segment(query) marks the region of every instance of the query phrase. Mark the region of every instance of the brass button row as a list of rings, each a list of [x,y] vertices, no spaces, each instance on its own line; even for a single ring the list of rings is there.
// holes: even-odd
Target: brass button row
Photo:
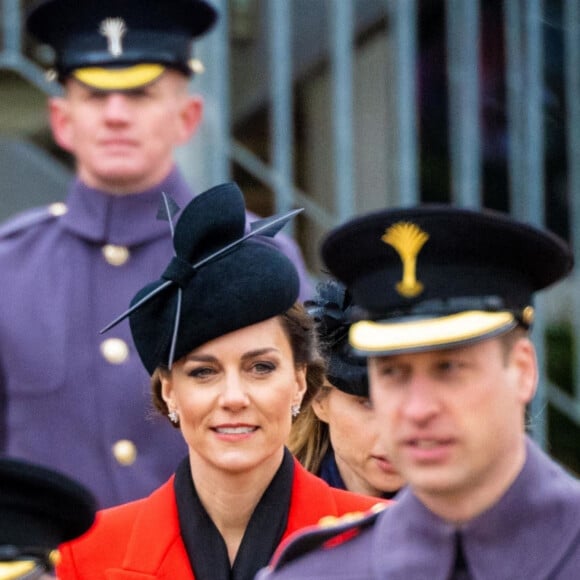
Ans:
[[[103,341],[100,348],[102,356],[110,363],[118,365],[123,363],[129,358],[129,348],[126,342],[121,339],[115,338],[110,338]],[[127,439],[122,439],[113,444],[112,449],[112,453],[118,463],[123,466],[130,466],[136,461],[137,455],[137,447],[133,442]],[[109,244],[102,247],[102,253],[108,264],[115,266],[122,266],[130,259],[130,253],[127,247]],[[56,217],[61,216],[66,214],[68,210],[66,204],[59,202],[50,205],[48,210],[50,214]]]

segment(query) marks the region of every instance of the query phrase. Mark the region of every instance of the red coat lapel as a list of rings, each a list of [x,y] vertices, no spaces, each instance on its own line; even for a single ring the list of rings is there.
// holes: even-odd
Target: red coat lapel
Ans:
[[[113,569],[107,570],[107,579],[112,580],[134,580],[147,578],[193,580],[193,574],[186,572],[189,568],[189,561],[181,538],[172,476],[172,478],[144,501],[134,520],[128,540],[126,552],[120,570]]]

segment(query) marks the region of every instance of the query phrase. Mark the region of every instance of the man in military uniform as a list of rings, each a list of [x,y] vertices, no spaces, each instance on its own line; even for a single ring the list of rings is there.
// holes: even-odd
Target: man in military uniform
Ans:
[[[323,578],[410,580],[517,580],[573,580],[580,577],[580,483],[553,461],[525,434],[525,409],[535,393],[538,372],[534,348],[528,336],[533,319],[532,295],[568,274],[574,261],[566,245],[555,236],[500,214],[439,206],[385,210],[355,219],[331,232],[323,243],[322,254],[328,269],[351,288],[356,301],[367,310],[351,328],[349,339],[354,350],[369,357],[370,394],[379,419],[384,419],[381,436],[390,458],[409,483],[393,506],[354,522],[344,522],[304,534],[282,548],[269,569],[261,572],[258,579]]]
[[[95,518],[96,508],[95,499],[89,491],[75,481],[53,470],[12,458],[0,458],[0,580],[30,580],[54,578],[50,575],[59,559],[58,546],[64,542],[79,537],[90,528]]]
[[[77,174],[65,204],[30,211],[0,227],[0,270],[4,282],[0,304],[0,451],[53,467],[81,481],[96,494],[101,508],[144,496],[168,478],[187,451],[179,434],[149,416],[149,380],[131,343],[128,325],[118,326],[112,336],[99,336],[99,331],[131,297],[134,288],[143,284],[162,266],[171,247],[171,232],[168,222],[154,223],[163,191],[184,208],[192,194],[174,163],[173,149],[191,138],[202,116],[202,99],[188,93],[193,40],[208,32],[216,20],[216,11],[207,0],[46,0],[35,7],[26,19],[29,32],[55,49],[57,74],[65,94],[49,101],[51,127],[57,144],[75,156]],[[307,290],[305,270],[296,244],[282,235],[281,249],[297,262],[303,274],[303,291]]]

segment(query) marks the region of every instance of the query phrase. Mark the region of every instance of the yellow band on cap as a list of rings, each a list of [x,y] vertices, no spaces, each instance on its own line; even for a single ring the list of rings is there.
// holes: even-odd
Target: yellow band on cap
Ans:
[[[104,91],[129,90],[141,87],[151,83],[161,76],[166,69],[162,64],[146,63],[123,68],[111,68],[89,67],[77,69],[71,75],[80,82],[90,87]]]
[[[0,562],[0,580],[16,580],[26,574],[28,574],[37,567],[37,562],[29,560],[17,560],[19,561],[5,562]]]
[[[349,338],[351,346],[362,353],[369,354],[380,354],[401,353],[406,351],[427,350],[465,343],[497,334],[515,327],[517,323],[513,314],[509,312],[466,311],[448,316],[401,322],[386,322],[363,321],[355,323],[350,327]]]

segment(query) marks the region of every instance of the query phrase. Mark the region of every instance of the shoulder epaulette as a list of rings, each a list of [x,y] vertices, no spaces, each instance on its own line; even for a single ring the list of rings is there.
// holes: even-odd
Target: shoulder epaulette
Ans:
[[[274,557],[270,565],[275,571],[298,558],[321,547],[331,549],[347,542],[354,538],[364,529],[372,526],[378,516],[389,504],[377,503],[369,511],[348,513],[338,517],[330,516],[321,519],[318,525],[305,528],[296,533],[283,543],[278,552]]]
[[[0,238],[7,238],[31,227],[56,218],[63,215],[67,212],[67,205],[61,202],[57,202],[49,205],[34,208],[26,210],[9,219],[0,225]]]

